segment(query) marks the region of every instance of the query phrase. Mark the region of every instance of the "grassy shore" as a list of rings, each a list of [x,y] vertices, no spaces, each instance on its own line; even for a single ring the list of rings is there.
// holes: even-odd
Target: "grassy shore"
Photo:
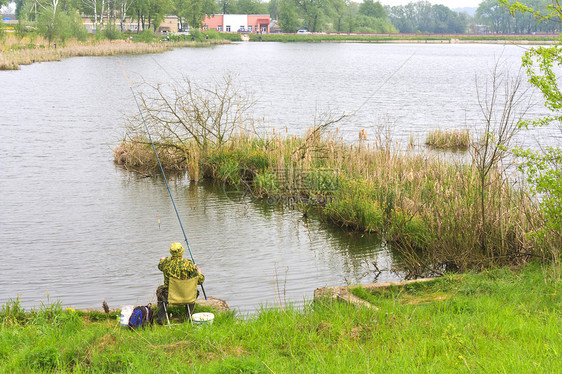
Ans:
[[[358,288],[355,293],[366,298],[379,309],[359,308],[338,302],[324,301],[306,304],[301,311],[288,306],[259,311],[252,317],[240,319],[231,314],[217,314],[213,325],[200,328],[186,324],[169,328],[157,326],[135,331],[120,327],[115,318],[103,319],[101,314],[87,315],[57,306],[44,306],[32,314],[21,314],[17,319],[7,313],[5,306],[0,316],[0,371],[5,373],[22,372],[138,372],[149,373],[172,372],[199,373],[333,373],[413,372],[420,373],[522,372],[553,373],[559,370],[562,342],[560,331],[562,301],[560,280],[538,265],[529,265],[521,269],[499,269],[478,274],[448,275],[431,282],[390,289],[371,295]]]
[[[443,35],[437,34],[345,34],[347,33],[333,34],[261,34],[261,40],[259,34],[253,33],[249,35],[251,41],[278,42],[353,42],[380,43],[476,43],[507,44],[511,43],[518,44],[548,44],[553,43],[558,40],[558,35],[482,35],[448,34]],[[232,40],[241,40],[240,35],[231,33],[222,33],[223,36]]]
[[[233,187],[232,195],[249,196],[283,203],[289,200],[304,212],[315,211],[325,220],[348,229],[378,233],[411,256],[404,259],[414,267],[412,276],[420,276],[430,268],[432,274],[440,274],[446,269],[452,270],[483,269],[490,265],[518,264],[536,257],[547,259],[557,258],[558,254],[550,252],[528,235],[542,224],[541,217],[536,205],[523,190],[512,186],[506,176],[498,170],[492,170],[482,187],[476,165],[447,162],[432,154],[402,152],[383,145],[367,143],[347,144],[335,133],[321,134],[312,130],[305,136],[236,137],[219,147],[202,150],[191,143],[158,145],[159,153],[165,168],[169,170],[187,170],[192,180],[207,178]],[[156,170],[156,162],[150,143],[142,139],[126,142],[114,150],[117,163],[134,170]],[[560,236],[553,235],[554,245],[558,249]],[[479,203],[483,195],[485,212]]]
[[[210,39],[202,42],[193,41],[173,41],[149,43],[141,42],[134,42],[126,40],[108,40],[84,42],[73,41],[69,41],[64,44],[55,46],[45,41],[36,41],[32,42],[28,40],[16,41],[11,42],[7,41],[0,52],[0,70],[19,70],[21,65],[28,65],[36,62],[59,61],[64,58],[84,56],[108,56],[128,54],[137,54],[160,53],[177,48],[194,47],[204,47],[219,44],[224,44],[230,42],[226,40],[220,40]]]

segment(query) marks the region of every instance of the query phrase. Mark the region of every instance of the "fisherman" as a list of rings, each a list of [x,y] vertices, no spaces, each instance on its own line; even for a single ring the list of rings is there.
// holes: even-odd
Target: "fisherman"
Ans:
[[[164,308],[164,303],[167,303],[168,299],[168,295],[169,277],[184,279],[198,278],[198,284],[201,285],[204,281],[205,278],[198,267],[191,261],[182,257],[184,249],[181,243],[175,242],[170,245],[170,251],[171,257],[161,257],[158,265],[158,269],[163,272],[164,278],[164,285],[159,286],[156,292],[158,303],[157,318],[156,322],[162,325],[167,316]],[[193,309],[194,305],[190,303],[189,308],[190,314]]]

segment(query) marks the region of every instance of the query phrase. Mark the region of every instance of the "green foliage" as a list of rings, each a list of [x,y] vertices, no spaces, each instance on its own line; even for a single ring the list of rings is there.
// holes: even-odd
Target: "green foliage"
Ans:
[[[465,33],[468,22],[467,16],[463,13],[459,13],[455,12],[443,5],[433,5],[426,1],[420,1],[416,2],[412,2],[404,6],[394,6],[385,8],[392,23],[399,32],[404,33],[414,33],[418,32],[427,33]]]
[[[17,39],[20,40],[26,35],[26,22],[22,21],[21,21],[14,25],[14,32],[16,36]]]
[[[191,29],[189,32],[189,33],[191,37],[194,41],[201,42],[205,40],[205,38],[202,32],[196,29]]]
[[[279,24],[283,32],[296,32],[301,24],[299,19],[298,10],[294,1],[290,0],[279,0]]]
[[[206,15],[211,15],[216,13],[217,7],[216,3],[212,0],[175,0],[174,3],[176,13],[180,19],[180,20],[185,20],[190,27],[196,29],[202,27],[202,22]],[[182,21],[182,27],[186,24]]]
[[[133,36],[133,40],[138,41],[140,41],[146,43],[153,43],[156,37],[152,30],[148,29],[144,29],[141,33],[134,37]]]
[[[37,26],[40,33],[42,35],[51,42],[57,39],[61,40],[63,42],[72,37],[76,37],[80,40],[85,40],[87,33],[79,15],[77,12],[70,9],[67,11],[57,8],[47,7],[40,11],[37,22]]]
[[[520,127],[551,127],[555,132],[557,127],[559,136],[550,137],[551,141],[559,141],[552,146],[541,145],[541,151],[536,151],[529,149],[515,149],[515,154],[524,159],[519,168],[527,174],[527,179],[533,190],[541,199],[541,208],[545,217],[545,226],[536,232],[545,245],[549,246],[556,261],[560,260],[560,247],[562,243],[562,151],[560,147],[562,132],[560,125],[562,118],[562,93],[559,86],[560,76],[559,67],[562,63],[562,46],[558,44],[553,46],[532,48],[523,56],[523,66],[526,70],[530,83],[542,93],[546,107],[552,114],[538,119],[520,122]],[[552,1],[547,14],[519,3],[510,4],[504,0],[502,4],[512,14],[520,13],[530,14],[542,23],[558,23],[562,8],[557,1]]]
[[[330,9],[331,5],[330,0],[288,0],[293,1],[295,5],[299,12],[299,16],[304,20],[304,24],[309,32],[316,32],[323,30],[327,15]]]
[[[204,32],[204,36],[205,35],[210,39],[222,39],[220,34],[218,31],[214,30],[208,30]]]
[[[525,4],[504,0],[485,0],[480,3],[476,12],[476,20],[490,27],[490,31],[500,33],[521,33],[528,34],[536,32],[556,33],[559,29],[559,15],[556,9],[558,2],[547,0],[541,0],[525,1]],[[545,22],[551,17],[555,19],[555,22]]]
[[[121,39],[124,37],[123,36],[120,29],[115,26],[117,25],[113,24],[109,24],[104,27],[104,28],[102,32],[103,36],[107,39],[110,40],[114,40]]]
[[[21,301],[18,296],[15,300],[11,299],[8,300],[5,305],[2,306],[2,310],[0,313],[0,323],[4,326],[9,326],[26,322],[26,316],[24,308],[21,305]]]
[[[364,0],[359,6],[359,13],[368,17],[377,18],[386,18],[386,13],[383,7],[379,1],[375,2],[372,0]]]
[[[279,193],[279,182],[275,174],[267,171],[255,174],[253,182],[254,188],[256,188],[256,193],[259,195],[273,195]]]
[[[258,0],[238,0],[236,3],[237,8],[235,13],[242,14],[268,14],[268,5],[266,2],[262,2]]]
[[[241,34],[237,33],[219,33],[221,39],[233,41],[241,41]]]

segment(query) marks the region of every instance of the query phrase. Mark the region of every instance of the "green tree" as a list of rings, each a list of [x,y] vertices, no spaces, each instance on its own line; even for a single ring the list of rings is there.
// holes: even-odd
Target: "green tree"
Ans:
[[[186,20],[191,28],[198,28],[202,27],[202,23],[206,15],[210,15],[215,14],[216,10],[216,4],[214,0],[176,0],[176,13],[180,19],[180,23],[182,23],[183,28],[183,20]]]
[[[334,30],[341,33],[344,29],[344,20],[346,15],[347,5],[346,0],[332,0],[332,22]]]
[[[234,14],[235,12],[236,5],[236,1],[234,0],[218,0],[217,3],[219,10],[222,14]]]
[[[79,15],[75,10],[71,9],[67,11],[58,8],[58,2],[53,1],[54,7],[46,7],[39,12],[37,22],[37,26],[40,33],[51,42],[57,38],[63,42],[72,37],[84,40],[87,33]]]
[[[309,31],[313,32],[317,32],[321,27],[324,21],[324,17],[330,6],[330,0],[293,0],[295,4]]]
[[[534,120],[520,122],[521,127],[548,127],[552,129],[551,144],[547,146],[541,145],[541,150],[523,149],[516,149],[515,154],[523,159],[520,169],[525,172],[534,192],[540,197],[541,208],[545,216],[545,226],[535,233],[550,249],[553,258],[556,262],[560,262],[560,248],[562,244],[562,151],[561,146],[562,140],[562,92],[559,86],[561,75],[559,68],[562,64],[562,47],[559,40],[557,45],[534,47],[526,52],[523,58],[523,65],[527,72],[531,84],[540,90],[544,98],[545,105],[551,114]],[[557,0],[553,0],[549,6],[543,9],[535,9],[520,3],[509,4],[507,0],[500,0],[501,4],[512,14],[521,13],[530,14],[539,22],[551,22],[560,23],[562,18],[562,7]]]
[[[268,5],[268,10],[271,17],[271,19],[273,19],[277,20],[279,17],[279,0],[271,0]]]
[[[236,6],[237,4],[237,13],[242,14],[268,14],[268,5],[258,0],[238,0]]]
[[[386,13],[383,6],[381,5],[379,1],[375,2],[372,0],[364,0],[359,6],[359,13],[369,17],[378,18],[386,18]]]
[[[544,19],[545,23],[535,18],[534,13],[538,13],[544,16],[548,15],[551,11],[552,4],[558,4],[559,2],[552,2],[548,0],[525,0],[525,6],[534,11],[530,12],[511,12],[500,4],[506,1],[486,0],[479,4],[476,14],[476,19],[481,23],[489,26],[492,32],[513,33],[550,32],[555,32],[559,27],[558,22],[548,22]]]
[[[413,33],[417,31],[414,24],[414,20],[410,13],[409,9],[403,6],[394,6],[386,8],[387,12],[392,23],[401,33]]]
[[[140,33],[142,29],[143,31],[147,29],[147,21],[149,21],[148,16],[149,12],[150,4],[149,0],[137,0],[133,3],[131,11],[135,14],[135,18],[137,21],[137,33]]]
[[[295,32],[299,28],[300,24],[298,14],[298,10],[293,0],[279,0],[279,26],[283,32]]]
[[[424,32],[431,33],[465,33],[468,22],[468,19],[466,15],[455,12],[443,5],[432,5],[426,1],[418,1],[420,2],[410,3],[405,6],[386,7],[389,18],[393,25],[402,33]]]
[[[476,18],[482,23],[490,27],[491,31],[495,33],[502,32],[509,32],[510,17],[508,13],[505,8],[501,7],[497,0],[486,0],[481,2],[477,9],[476,14]]]
[[[152,24],[153,31],[156,31],[164,19],[166,14],[173,9],[173,4],[172,0],[149,0],[148,17],[148,25]]]

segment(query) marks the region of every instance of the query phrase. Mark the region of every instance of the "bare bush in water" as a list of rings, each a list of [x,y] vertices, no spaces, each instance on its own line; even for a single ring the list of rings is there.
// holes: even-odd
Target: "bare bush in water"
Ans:
[[[156,141],[177,144],[182,147],[189,148],[189,143],[194,142],[203,152],[210,147],[220,147],[236,133],[251,131],[253,127],[253,120],[248,113],[254,102],[253,96],[244,91],[234,84],[233,76],[226,75],[212,87],[202,87],[192,82],[185,76],[181,81],[163,85],[155,85],[145,84],[146,89],[140,93],[140,107],[147,125]],[[129,134],[144,134],[146,130],[143,122],[138,116],[134,116],[130,122]]]

